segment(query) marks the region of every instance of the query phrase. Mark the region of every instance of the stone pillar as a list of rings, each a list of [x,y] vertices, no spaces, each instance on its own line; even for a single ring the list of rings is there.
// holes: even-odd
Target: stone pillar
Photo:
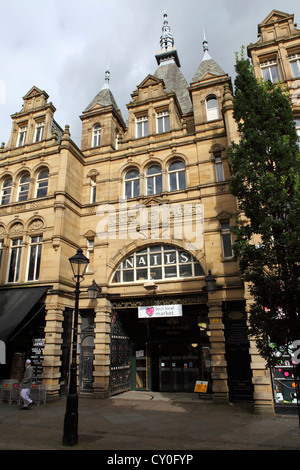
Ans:
[[[274,413],[274,407],[272,386],[270,370],[266,368],[266,362],[264,358],[262,358],[256,346],[255,338],[249,337],[250,347],[249,351],[251,358],[252,381],[254,390],[253,396],[254,400],[254,408],[257,413],[266,414]],[[245,288],[246,306],[246,311],[248,317],[253,300],[252,300],[251,296],[246,294],[248,288]]]
[[[43,367],[43,373],[42,377],[43,381],[47,386],[47,396],[51,398],[57,398],[59,395],[59,391],[60,387],[59,383],[61,371],[60,372],[61,362],[61,352],[62,354],[61,345],[62,345],[63,319],[64,306],[57,304],[48,304],[46,307],[46,317],[44,354]]]
[[[213,382],[212,389],[214,402],[223,402],[227,403],[229,400],[228,386],[227,363],[225,356],[225,344],[224,325],[222,319],[222,302],[218,300],[214,301],[210,299],[207,304],[209,309],[208,314],[210,337],[210,348],[212,363],[212,378]]]
[[[104,398],[110,395],[110,352],[111,330],[111,306],[110,301],[103,297],[97,299],[97,306],[95,309],[95,327],[94,331],[95,335],[94,344],[94,372],[93,395],[95,397]]]

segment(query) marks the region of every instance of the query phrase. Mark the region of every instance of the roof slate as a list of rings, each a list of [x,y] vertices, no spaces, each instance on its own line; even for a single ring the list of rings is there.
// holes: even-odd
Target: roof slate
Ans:
[[[118,111],[118,107],[113,95],[110,89],[108,88],[102,88],[98,94],[96,95],[92,101],[84,111],[88,111],[92,109],[97,104],[103,107],[112,106]]]
[[[199,81],[208,73],[218,76],[226,75],[226,74],[223,70],[213,59],[208,59],[210,60],[203,60],[197,70],[193,78],[191,83],[194,83]]]
[[[189,86],[181,71],[175,63],[171,63],[159,66],[153,76],[163,80],[165,85],[165,90],[167,93],[171,92],[175,92],[182,111],[184,113],[188,113],[192,111],[192,104],[189,93],[188,88]]]

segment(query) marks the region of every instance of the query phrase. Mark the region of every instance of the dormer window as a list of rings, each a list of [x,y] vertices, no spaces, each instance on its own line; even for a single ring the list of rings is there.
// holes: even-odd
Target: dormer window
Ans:
[[[139,138],[145,137],[148,136],[148,116],[144,115],[145,116],[137,117],[136,120],[136,137]]]
[[[44,122],[39,122],[36,124],[35,137],[35,143],[42,141],[44,132]]]
[[[96,124],[93,129],[93,135],[92,146],[95,147],[99,147],[101,143],[101,126],[98,124]]]
[[[206,106],[207,120],[210,121],[219,119],[218,101],[217,100],[216,96],[212,95],[214,96],[209,96],[206,100]]]
[[[167,132],[170,130],[169,119],[169,112],[167,111],[163,111],[165,112],[161,112],[157,113],[157,133],[162,133]]]
[[[275,84],[276,82],[277,84],[280,79],[280,77],[278,65],[276,59],[271,59],[273,60],[268,60],[260,63],[262,75],[264,81],[270,81]]]
[[[27,132],[27,127],[25,126],[20,128],[18,138],[18,142],[17,146],[20,147],[24,146],[25,144]]]

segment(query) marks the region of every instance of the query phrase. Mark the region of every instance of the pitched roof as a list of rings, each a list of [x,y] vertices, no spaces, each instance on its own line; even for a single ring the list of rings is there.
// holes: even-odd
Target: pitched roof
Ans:
[[[226,74],[220,66],[211,58],[202,61],[195,74],[193,78],[191,83],[194,83],[200,81],[207,74],[218,76],[226,75]]]
[[[85,111],[89,111],[96,105],[100,105],[101,107],[105,107],[112,106],[117,110],[119,109],[113,95],[111,91],[108,87],[105,88],[103,87],[90,103],[85,110]]]
[[[175,92],[182,111],[184,113],[188,113],[192,111],[192,104],[189,93],[188,88],[189,86],[181,71],[179,69],[175,62],[174,62],[163,65],[163,63],[159,66],[153,76],[163,80],[165,85],[165,91],[168,93]]]

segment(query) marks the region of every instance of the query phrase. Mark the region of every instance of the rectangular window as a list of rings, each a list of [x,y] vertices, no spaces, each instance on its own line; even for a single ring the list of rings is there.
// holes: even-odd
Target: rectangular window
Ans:
[[[42,141],[43,137],[44,129],[44,122],[40,122],[36,124],[35,138],[35,142],[39,142]]]
[[[86,270],[86,272],[91,272],[93,271],[94,253],[94,239],[87,239],[87,257],[89,260],[89,264]]]
[[[136,118],[136,137],[139,138],[148,136],[148,118],[147,116],[144,116]]]
[[[300,77],[300,53],[296,54],[290,55],[289,58],[291,66],[292,74],[293,78]]]
[[[169,113],[168,111],[164,111],[164,112],[157,113],[157,133],[162,133],[167,132],[170,130],[169,121]]]
[[[17,146],[20,147],[25,145],[26,138],[27,132],[27,127],[23,127],[19,129],[18,142]]]
[[[216,155],[215,158],[215,165],[216,181],[219,182],[223,182],[224,180],[224,175],[222,159],[221,155]]]
[[[29,258],[28,276],[27,279],[29,281],[34,281],[39,279],[40,265],[41,260],[42,240],[42,236],[38,236],[36,237],[32,237],[31,240]]]
[[[90,183],[90,203],[95,203],[96,199],[96,180],[93,178],[91,178]]]
[[[270,80],[273,84],[277,83],[280,79],[280,77],[278,65],[275,59],[264,62],[262,63],[261,64],[262,75],[265,82],[266,81]]]
[[[11,241],[10,259],[9,263],[9,267],[8,282],[17,282],[19,278],[20,262],[21,258],[22,244],[22,238],[18,239],[16,239]]]
[[[228,222],[223,222],[219,225],[221,225],[221,235],[222,239],[223,257],[226,258],[231,258],[233,255],[232,245],[232,241],[230,229],[230,223]]]

